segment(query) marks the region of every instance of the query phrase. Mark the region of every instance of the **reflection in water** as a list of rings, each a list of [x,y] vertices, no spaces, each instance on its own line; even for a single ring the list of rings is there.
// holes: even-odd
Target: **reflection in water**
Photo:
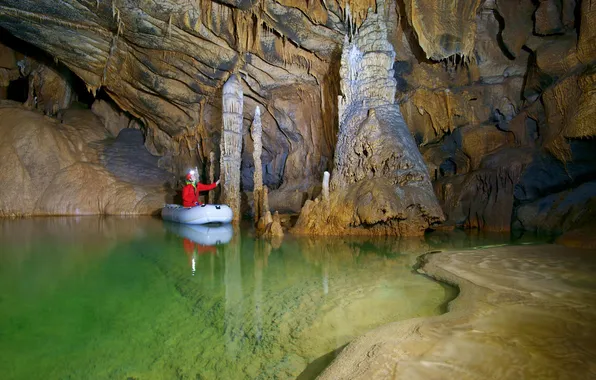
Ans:
[[[230,242],[233,236],[233,227],[228,224],[221,225],[217,224],[203,225],[190,225],[168,222],[164,222],[164,226],[166,230],[182,237],[183,245],[184,250],[189,260],[189,264],[192,269],[192,275],[194,276],[196,272],[196,265],[198,256],[208,254],[217,255],[216,245],[226,244]],[[213,277],[213,258],[211,261],[211,274]]]
[[[84,217],[0,220],[0,371],[3,379],[60,378],[89,378],[98,379],[131,378],[154,379],[169,378],[242,379],[312,377],[333,357],[332,353],[355,337],[381,324],[408,318],[438,314],[440,305],[452,296],[444,287],[412,272],[418,254],[429,250],[508,242],[504,237],[493,238],[461,236],[454,240],[443,234],[413,240],[349,238],[314,239],[286,236],[283,242],[269,242],[253,238],[248,231],[190,229],[182,225],[169,225],[152,218],[108,218]]]
[[[271,246],[269,242],[265,240],[259,239],[254,241],[255,246],[254,255],[254,280],[255,284],[254,291],[254,321],[256,333],[256,340],[261,343],[263,331],[262,333],[263,326],[262,319],[262,307],[263,299],[262,301],[263,285],[263,272],[266,266],[268,257],[271,251]]]
[[[223,248],[225,263],[225,273],[224,277],[225,289],[225,314],[224,321],[226,340],[226,347],[229,358],[235,358],[241,349],[242,339],[244,335],[242,322],[243,316],[242,309],[243,297],[241,264],[241,257],[240,253],[241,247],[241,239],[240,234],[236,234],[230,243]]]

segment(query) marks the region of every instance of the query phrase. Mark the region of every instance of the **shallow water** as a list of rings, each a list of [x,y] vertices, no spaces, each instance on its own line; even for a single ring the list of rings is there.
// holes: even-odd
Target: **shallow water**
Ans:
[[[357,336],[387,322],[438,314],[455,293],[452,289],[412,272],[417,255],[433,249],[474,247],[486,244],[510,244],[510,237],[501,235],[483,236],[436,234],[425,239],[399,240],[390,238],[360,239],[325,238],[321,239],[287,237],[282,241],[268,242],[254,239],[249,230],[192,230],[150,218],[112,218],[83,217],[0,220],[0,373],[3,379],[265,379],[313,378],[333,357],[333,352]]]

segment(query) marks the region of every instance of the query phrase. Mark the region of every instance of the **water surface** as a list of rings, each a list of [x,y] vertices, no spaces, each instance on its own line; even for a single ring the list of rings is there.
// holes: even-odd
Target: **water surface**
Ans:
[[[490,238],[439,234],[427,239],[401,240],[389,238],[357,239],[287,237],[281,241],[255,240],[249,229],[233,231],[193,231],[165,224],[159,219],[79,217],[0,220],[0,371],[3,379],[267,379],[313,378],[333,356],[333,352],[354,338],[380,325],[409,318],[439,314],[447,301],[453,297],[453,290],[414,273],[412,269],[418,255],[429,250],[448,247],[463,248],[496,243],[509,243],[509,238],[498,234]]]

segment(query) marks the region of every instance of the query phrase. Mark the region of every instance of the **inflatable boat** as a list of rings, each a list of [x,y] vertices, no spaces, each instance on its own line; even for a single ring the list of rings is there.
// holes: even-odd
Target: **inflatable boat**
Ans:
[[[202,205],[189,208],[174,204],[168,204],[162,208],[161,215],[164,220],[180,223],[189,224],[225,223],[231,222],[233,217],[233,213],[230,207],[226,205],[216,205],[212,204],[206,205]]]
[[[205,246],[210,246],[229,243],[233,236],[233,226],[229,224],[215,225],[193,225],[165,222],[164,225],[166,230],[175,234],[183,238],[189,239],[195,243]]]

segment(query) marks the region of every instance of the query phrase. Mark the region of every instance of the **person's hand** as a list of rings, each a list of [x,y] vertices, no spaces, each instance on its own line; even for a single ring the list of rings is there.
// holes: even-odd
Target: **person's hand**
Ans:
[[[216,186],[220,184],[220,180],[218,179],[216,182]]]

